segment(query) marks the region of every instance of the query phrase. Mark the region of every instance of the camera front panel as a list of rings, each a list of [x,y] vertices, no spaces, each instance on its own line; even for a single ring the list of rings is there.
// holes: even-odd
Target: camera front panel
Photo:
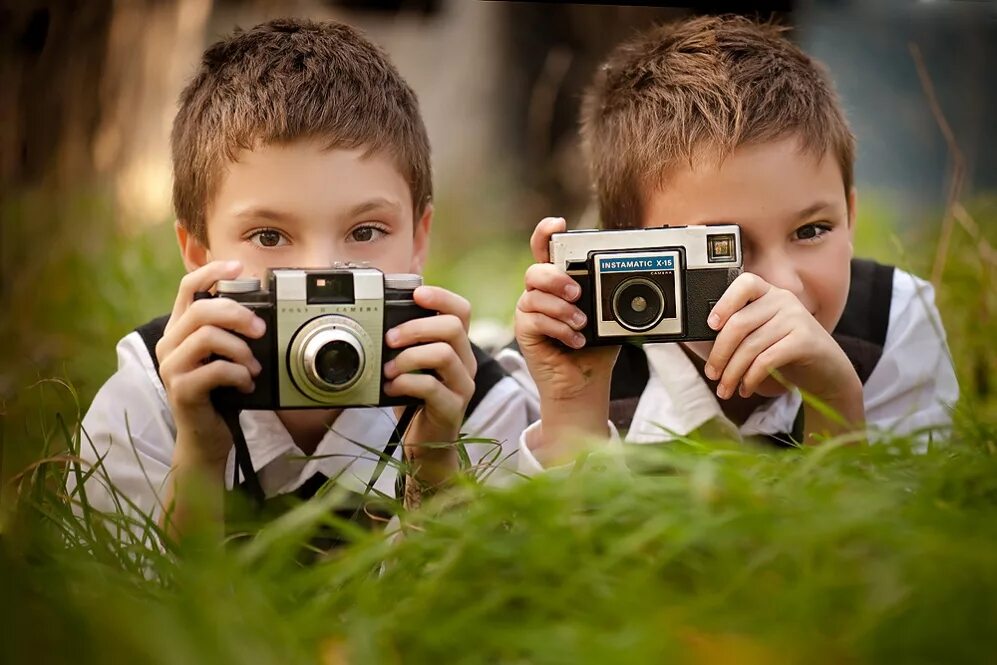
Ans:
[[[596,314],[594,322],[596,337],[613,339],[655,335],[682,336],[685,328],[684,267],[684,249],[680,248],[659,248],[648,251],[630,252],[594,253],[591,258],[594,278]]]
[[[304,408],[377,405],[381,392],[384,307],[382,273],[373,269],[322,271],[296,270],[274,270],[278,400],[279,408]]]

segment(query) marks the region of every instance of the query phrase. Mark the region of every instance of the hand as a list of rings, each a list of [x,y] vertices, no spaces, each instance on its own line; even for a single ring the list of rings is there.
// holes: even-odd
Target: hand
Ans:
[[[709,379],[719,381],[717,395],[722,399],[729,399],[736,391],[745,398],[757,393],[770,396],[785,390],[770,374],[776,369],[785,381],[816,397],[838,411],[851,424],[859,424],[864,418],[861,383],[850,361],[840,347],[793,293],[773,286],[755,274],[743,273],[733,282],[713,308],[708,324],[719,333],[710,353],[704,371]]]
[[[385,394],[393,396],[407,396],[421,399],[424,404],[414,418],[406,434],[404,444],[408,459],[420,461],[419,481],[431,486],[438,485],[449,477],[458,465],[455,447],[425,446],[421,444],[454,442],[458,439],[466,408],[474,392],[477,366],[467,334],[471,310],[467,300],[442,288],[422,285],[413,294],[414,302],[421,307],[439,312],[437,316],[409,320],[386,332],[386,342],[389,347],[405,349],[384,366]]]
[[[542,447],[554,444],[570,429],[599,435],[607,434],[609,388],[614,364],[619,351],[618,346],[583,349],[586,341],[580,331],[586,324],[585,315],[574,303],[581,294],[580,287],[571,277],[549,263],[549,242],[552,234],[566,230],[566,221],[561,218],[545,218],[537,226],[531,238],[531,249],[536,263],[529,267],[525,276],[525,289],[518,302],[515,315],[516,339],[541,397]],[[568,457],[567,451],[562,452],[554,456]]]
[[[235,278],[241,273],[241,263],[216,261],[207,264],[188,274],[181,280],[175,304],[163,336],[157,344],[156,353],[160,366],[160,373],[177,427],[177,443],[174,454],[175,465],[180,456],[186,461],[223,467],[232,443],[231,436],[221,417],[214,408],[210,399],[210,392],[217,387],[230,386],[247,393],[254,389],[253,379],[262,369],[245,342],[232,332],[257,339],[265,333],[265,323],[249,309],[228,298],[193,300],[196,292],[210,290],[218,280]]]

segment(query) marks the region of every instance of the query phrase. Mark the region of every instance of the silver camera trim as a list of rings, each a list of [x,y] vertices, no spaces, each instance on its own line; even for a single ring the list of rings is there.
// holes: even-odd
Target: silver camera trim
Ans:
[[[740,228],[735,224],[721,224],[618,230],[576,230],[553,234],[549,243],[550,261],[560,269],[566,271],[569,263],[586,262],[592,252],[639,251],[655,248],[685,247],[685,270],[743,267]],[[707,236],[733,234],[735,241],[735,255],[732,261],[709,261],[707,255]]]

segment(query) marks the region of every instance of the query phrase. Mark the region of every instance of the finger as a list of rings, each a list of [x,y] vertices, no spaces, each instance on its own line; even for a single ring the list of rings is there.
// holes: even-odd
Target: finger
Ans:
[[[390,381],[384,385],[384,392],[390,396],[406,396],[418,399],[424,402],[427,409],[439,414],[448,420],[459,421],[463,416],[468,401],[449,390],[448,390],[440,380],[429,374],[410,374],[401,375]]]
[[[212,326],[255,339],[262,337],[266,330],[266,323],[251,310],[237,302],[228,298],[214,298],[194,301],[172,326],[165,333],[161,341],[163,352],[167,352],[203,326]],[[161,349],[157,343],[157,356]]]
[[[745,307],[729,316],[714,342],[707,360],[704,372],[709,379],[716,380],[723,374],[731,357],[747,337],[767,323],[778,314],[779,308],[777,303],[764,298],[747,304]]]
[[[415,303],[421,307],[444,314],[450,314],[455,316],[462,322],[464,329],[468,329],[471,316],[471,306],[468,300],[452,292],[438,286],[420,286],[414,291],[413,296]]]
[[[434,372],[448,389],[462,397],[469,400],[474,391],[474,381],[472,375],[451,346],[440,342],[411,347],[403,351],[394,359],[385,365],[384,374],[387,379],[392,380],[403,374],[422,370]]]
[[[531,265],[527,270],[524,279],[526,290],[539,290],[563,298],[569,302],[575,302],[581,294],[581,288],[573,278],[550,264],[540,263]]]
[[[781,326],[774,321],[765,325],[748,335],[738,347],[723,372],[717,388],[717,395],[722,399],[727,399],[734,394],[742,380],[743,375],[756,359],[768,349],[779,342],[791,333],[791,329]]]
[[[751,302],[760,298],[772,288],[764,279],[752,273],[745,272],[738,276],[730,285],[713,308],[708,318],[708,325],[715,330],[720,330],[725,324],[728,318]]]
[[[584,326],[587,319],[585,314],[577,307],[559,297],[537,290],[524,292],[517,306],[522,312],[543,314],[551,318],[561,321],[576,330],[581,330]]]
[[[170,375],[193,370],[215,356],[220,356],[231,361],[246,366],[254,377],[263,369],[245,341],[226,330],[212,326],[202,326],[180,343],[160,364],[160,373]]]
[[[798,360],[800,356],[799,349],[788,334],[778,342],[770,346],[757,356],[745,372],[741,382],[741,394],[746,397],[756,392],[763,382],[771,376],[772,372]]]
[[[249,370],[243,365],[223,360],[216,360],[194,370],[172,377],[168,384],[164,384],[175,405],[180,406],[201,406],[208,399],[211,391],[219,387],[233,387],[244,393],[251,393],[256,387]]]
[[[385,340],[390,348],[405,348],[420,344],[442,342],[452,347],[464,365],[473,372],[476,367],[476,363],[463,321],[451,314],[409,320],[393,328],[386,333]]]
[[[238,261],[212,261],[187,274],[181,279],[173,309],[167,327],[179,319],[182,314],[191,305],[195,293],[201,291],[209,291],[220,279],[233,279],[239,276],[242,270],[242,264]]]
[[[516,315],[516,336],[521,346],[528,346],[551,339],[557,340],[571,348],[580,349],[585,345],[585,339],[583,335],[562,322],[542,314],[518,311]]]
[[[539,263],[545,263],[549,262],[549,241],[552,234],[566,231],[566,222],[564,218],[556,217],[548,217],[541,220],[537,225],[531,237],[530,242],[531,250],[535,261]]]

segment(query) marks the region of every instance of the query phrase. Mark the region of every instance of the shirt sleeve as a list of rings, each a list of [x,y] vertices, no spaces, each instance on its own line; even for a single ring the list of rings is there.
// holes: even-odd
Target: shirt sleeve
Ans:
[[[550,467],[544,467],[531,451],[539,444],[537,440],[540,435],[542,424],[539,420],[526,427],[519,440],[519,456],[518,469],[521,476],[531,477],[546,472],[561,472],[566,469],[572,468],[572,463]],[[592,453],[611,459],[614,463],[625,466],[622,460],[623,442],[616,427],[611,421],[607,421],[609,436],[603,447],[597,449]]]
[[[84,484],[89,505],[103,512],[122,512],[140,520],[148,517],[158,522],[162,514],[162,500],[165,483],[170,468],[175,439],[175,428],[163,388],[148,353],[137,332],[121,339],[117,347],[118,369],[99,390],[83,420],[80,455],[86,469],[98,463],[100,467]],[[76,480],[73,473],[69,476],[69,490],[74,492]]]
[[[521,435],[529,423],[528,397],[520,386],[512,377],[506,376],[496,383],[469,416],[462,427],[464,435],[473,439],[485,439],[489,441],[470,441],[465,444],[470,460],[480,471],[477,476],[490,484],[502,483],[517,473],[519,464],[518,446]]]
[[[900,270],[895,270],[890,320],[882,356],[865,385],[865,414],[872,438],[878,438],[875,434],[905,435],[931,428],[947,427],[951,423],[950,409],[958,399],[959,389],[940,316],[935,305],[933,287],[927,282]]]

